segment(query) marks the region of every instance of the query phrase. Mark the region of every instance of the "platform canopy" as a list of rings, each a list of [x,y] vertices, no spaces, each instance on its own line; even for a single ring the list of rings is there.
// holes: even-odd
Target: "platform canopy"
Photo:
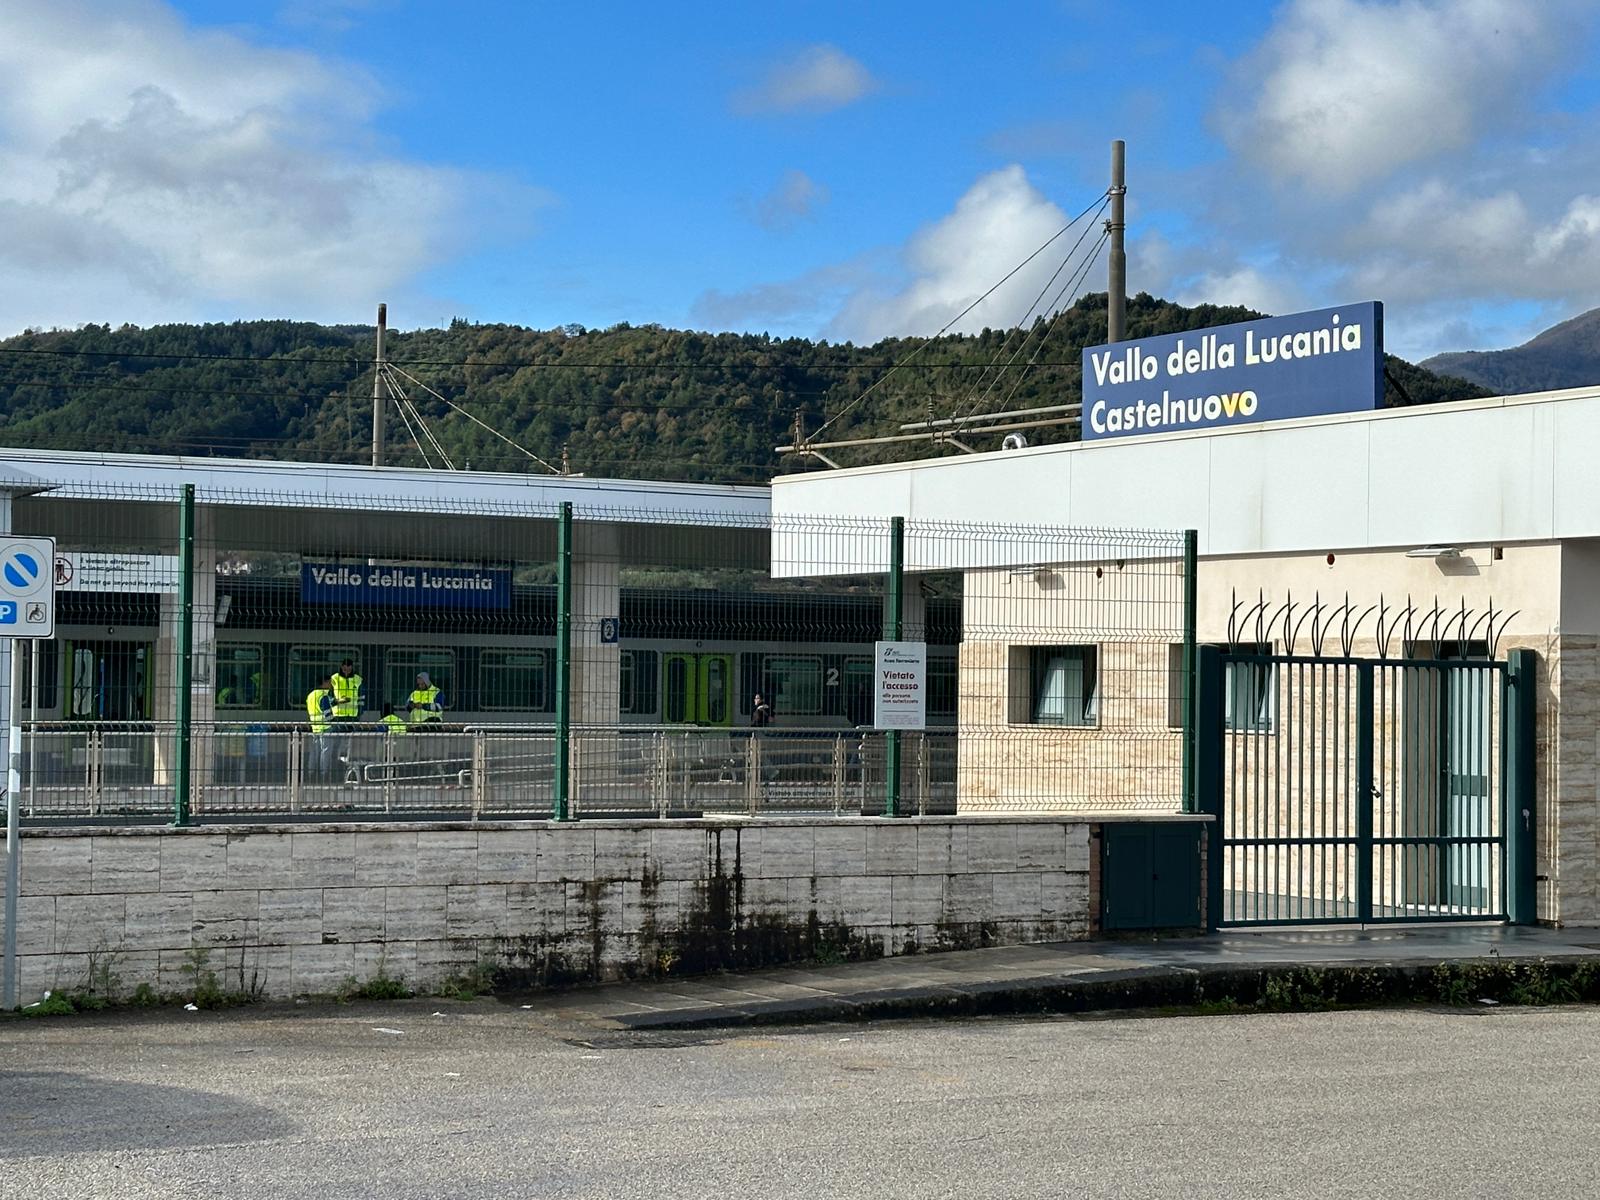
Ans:
[[[570,502],[582,529],[613,531],[607,549],[625,561],[649,563],[669,541],[674,565],[767,566],[770,493],[768,488],[633,481],[564,476],[364,467],[292,462],[9,449],[0,449],[0,491],[14,490],[13,524],[17,533],[55,536],[63,548],[92,549],[110,534],[119,545],[164,552],[177,544],[176,504],[185,483],[195,485],[197,509],[213,544],[236,552],[293,550],[306,555],[452,560],[513,557],[520,560],[549,560],[556,553],[556,521],[561,503]]]

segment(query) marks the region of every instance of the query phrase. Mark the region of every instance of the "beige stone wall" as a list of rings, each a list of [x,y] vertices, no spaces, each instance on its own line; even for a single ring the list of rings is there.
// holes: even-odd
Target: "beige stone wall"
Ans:
[[[226,988],[258,986],[270,997],[327,992],[385,971],[419,990],[483,964],[537,983],[756,964],[803,956],[823,943],[864,955],[1088,937],[1097,903],[1090,886],[1090,823],[1068,818],[935,818],[892,820],[855,819],[773,823],[716,821],[508,823],[424,827],[360,826],[35,831],[24,837],[19,923],[22,1000],[30,1003],[48,989],[80,989],[95,968],[108,966],[124,995],[143,982],[167,994],[193,990],[189,968],[198,954]]]

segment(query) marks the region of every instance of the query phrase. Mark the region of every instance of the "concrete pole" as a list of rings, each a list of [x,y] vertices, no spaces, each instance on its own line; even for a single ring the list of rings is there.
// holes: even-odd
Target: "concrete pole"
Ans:
[[[386,454],[385,439],[385,409],[382,370],[384,359],[384,340],[386,329],[386,304],[380,302],[377,316],[372,425],[372,465],[376,467],[384,466]]]
[[[1126,259],[1124,245],[1125,217],[1125,141],[1118,139],[1111,143],[1110,215],[1106,227],[1109,233],[1108,305],[1108,342],[1117,343],[1126,337],[1125,305],[1126,301]]]

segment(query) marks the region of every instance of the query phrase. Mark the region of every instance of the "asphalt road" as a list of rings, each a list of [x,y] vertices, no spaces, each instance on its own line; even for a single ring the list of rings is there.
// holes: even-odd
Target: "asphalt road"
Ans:
[[[0,1023],[0,1197],[501,1197],[694,1198],[1204,1196],[1251,1197],[1591,1197],[1600,1164],[1600,1009],[1488,1010],[913,1023],[686,1038],[595,1032],[491,1001],[185,1012]]]

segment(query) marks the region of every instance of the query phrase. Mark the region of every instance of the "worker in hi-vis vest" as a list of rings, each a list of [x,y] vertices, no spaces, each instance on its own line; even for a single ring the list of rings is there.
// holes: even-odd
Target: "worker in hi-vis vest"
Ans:
[[[384,702],[382,710],[381,725],[385,734],[391,736],[408,734],[407,720],[395,713],[392,703]]]
[[[440,689],[432,683],[428,672],[419,672],[416,676],[414,689],[410,695],[407,707],[410,714],[410,721],[414,727],[422,727],[431,723],[442,722],[443,706],[440,699]]]
[[[335,693],[331,676],[324,676],[316,682],[306,698],[306,708],[311,728],[310,758],[318,777],[325,778],[331,774],[334,748],[330,734],[332,716],[335,703]]]
[[[332,676],[334,699],[333,718],[339,721],[353,721],[358,719],[364,707],[363,682],[362,676],[357,672],[353,660],[345,657],[340,666],[339,671]]]

